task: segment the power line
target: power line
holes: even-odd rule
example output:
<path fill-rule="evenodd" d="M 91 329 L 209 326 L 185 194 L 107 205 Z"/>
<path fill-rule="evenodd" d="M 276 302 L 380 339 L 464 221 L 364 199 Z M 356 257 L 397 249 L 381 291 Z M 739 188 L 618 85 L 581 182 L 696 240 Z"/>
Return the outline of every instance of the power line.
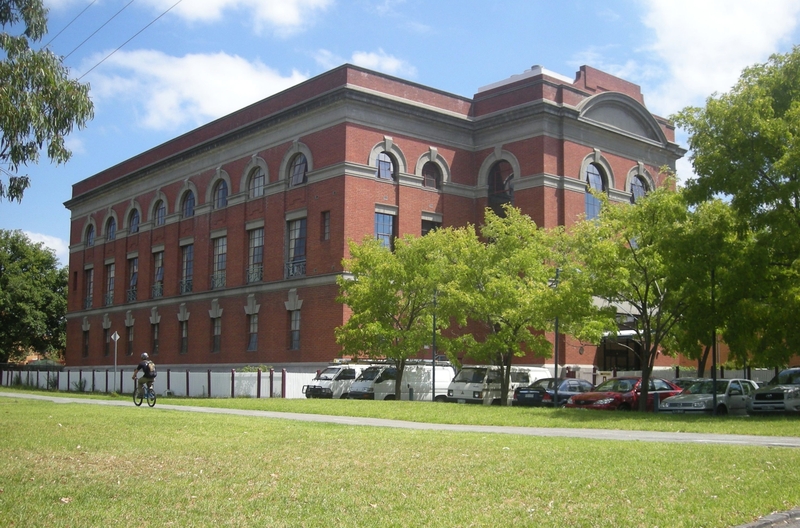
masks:
<path fill-rule="evenodd" d="M 77 79 L 79 81 L 89 73 L 104 62 L 114 54 L 158 20 L 165 15 L 183 1 L 179 0 L 166 10 L 123 43 L 84 73 Z"/>
<path fill-rule="evenodd" d="M 45 48 L 49 47 L 52 42 L 64 31 L 69 27 L 81 16 L 98 0 L 92 0 L 92 2 L 90 3 L 77 15 L 63 28 L 54 36 L 50 40 L 44 47 Z"/>
<path fill-rule="evenodd" d="M 134 0 L 130 0 L 130 1 L 91 34 L 68 54 L 61 60 L 65 60 L 90 39 L 109 23 L 118 15 L 123 11 L 130 5 L 132 4 Z"/>

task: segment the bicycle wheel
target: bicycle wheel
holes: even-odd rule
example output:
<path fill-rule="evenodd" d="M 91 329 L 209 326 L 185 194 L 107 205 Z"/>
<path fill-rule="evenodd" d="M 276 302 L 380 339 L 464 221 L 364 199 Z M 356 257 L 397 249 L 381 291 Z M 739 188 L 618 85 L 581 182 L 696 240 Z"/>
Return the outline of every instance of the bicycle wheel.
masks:
<path fill-rule="evenodd" d="M 156 403 L 156 395 L 154 390 L 148 387 L 147 392 L 147 402 L 150 407 L 153 407 Z"/>
<path fill-rule="evenodd" d="M 136 406 L 140 406 L 142 404 L 143 398 L 142 390 L 140 390 L 138 386 L 134 388 L 133 395 L 133 401 Z"/>

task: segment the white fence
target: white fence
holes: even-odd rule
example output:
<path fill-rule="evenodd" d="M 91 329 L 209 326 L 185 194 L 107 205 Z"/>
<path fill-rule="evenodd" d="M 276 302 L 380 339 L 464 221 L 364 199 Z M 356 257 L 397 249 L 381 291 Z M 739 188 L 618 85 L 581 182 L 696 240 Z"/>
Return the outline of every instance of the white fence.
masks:
<path fill-rule="evenodd" d="M 154 383 L 155 392 L 161 395 L 168 394 L 176 396 L 224 398 L 232 397 L 267 398 L 273 397 L 286 398 L 304 398 L 301 387 L 310 383 L 316 373 L 298 373 L 274 370 L 253 372 L 178 371 L 167 370 L 159 372 Z M 56 389 L 67 392 L 131 393 L 134 388 L 133 369 L 121 369 L 115 373 L 111 370 L 27 371 L 0 371 L 0 385 L 9 386 L 17 384 L 44 389 Z"/>

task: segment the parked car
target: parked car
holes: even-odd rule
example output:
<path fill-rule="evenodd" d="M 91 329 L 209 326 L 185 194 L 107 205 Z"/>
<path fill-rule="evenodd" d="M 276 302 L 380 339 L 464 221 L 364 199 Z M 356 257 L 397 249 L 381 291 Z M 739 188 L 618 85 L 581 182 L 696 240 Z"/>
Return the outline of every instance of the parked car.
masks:
<path fill-rule="evenodd" d="M 570 397 L 565 407 L 570 408 L 579 408 L 605 410 L 637 410 L 639 405 L 639 398 L 641 394 L 641 377 L 620 377 L 610 379 L 597 386 L 594 391 Z M 653 403 L 657 395 L 660 400 L 679 394 L 683 389 L 666 380 L 658 378 L 650 378 L 646 410 L 653 410 Z"/>
<path fill-rule="evenodd" d="M 364 363 L 336 363 L 330 365 L 318 374 L 309 384 L 302 387 L 302 392 L 308 398 L 348 398 L 350 387 L 361 372 L 371 365 Z"/>
<path fill-rule="evenodd" d="M 689 377 L 682 377 L 680 378 L 676 378 L 670 381 L 674 384 L 678 386 L 683 389 L 687 388 L 698 381 L 702 381 L 707 378 Z"/>
<path fill-rule="evenodd" d="M 469 365 L 462 368 L 451 381 L 447 389 L 447 400 L 451 402 L 484 404 L 489 405 L 501 403 L 501 379 L 499 366 L 483 365 Z M 515 389 L 519 386 L 526 386 L 539 379 L 550 375 L 548 370 L 542 367 L 511 366 L 508 398 L 510 403 Z"/>
<path fill-rule="evenodd" d="M 448 362 L 437 361 L 434 365 L 430 360 L 408 360 L 403 371 L 401 393 L 401 400 L 447 401 L 446 393 L 448 385 L 455 375 L 455 368 Z M 371 366 L 363 370 L 350 387 L 348 398 L 355 399 L 395 400 L 395 386 L 397 378 L 397 367 L 389 364 Z M 434 375 L 436 387 L 432 387 Z M 433 388 L 436 394 L 431 394 Z"/>
<path fill-rule="evenodd" d="M 661 402 L 660 410 L 665 412 L 678 413 L 712 413 L 714 400 L 714 379 L 701 379 L 688 387 L 679 395 L 667 398 Z M 744 379 L 718 379 L 716 382 L 717 414 L 746 414 L 747 401 L 757 389 L 757 385 L 752 381 Z"/>
<path fill-rule="evenodd" d="M 515 406 L 548 406 L 552 407 L 554 402 L 556 382 L 555 378 L 544 378 L 538 380 L 532 384 L 527 386 L 517 387 L 514 392 L 512 403 Z M 558 398 L 559 406 L 563 406 L 571 396 L 592 391 L 594 387 L 591 383 L 585 380 L 577 379 L 560 379 L 558 386 Z"/>
<path fill-rule="evenodd" d="M 785 413 L 800 413 L 800 368 L 791 368 L 782 371 L 767 384 L 754 392 L 747 405 L 747 413 L 751 415 L 756 414 Z"/>

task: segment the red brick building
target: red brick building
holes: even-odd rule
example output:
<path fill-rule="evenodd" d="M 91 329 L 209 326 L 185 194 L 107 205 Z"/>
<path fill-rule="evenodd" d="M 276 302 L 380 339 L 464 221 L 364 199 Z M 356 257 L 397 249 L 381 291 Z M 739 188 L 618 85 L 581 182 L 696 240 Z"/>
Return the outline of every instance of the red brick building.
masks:
<path fill-rule="evenodd" d="M 263 365 L 315 368 L 339 355 L 332 330 L 347 320 L 347 309 L 336 302 L 336 280 L 350 239 L 359 240 L 368 234 L 386 238 L 407 233 L 421 234 L 434 227 L 480 222 L 484 208 L 511 200 L 541 226 L 569 225 L 584 214 L 594 215 L 595 199 L 586 192 L 587 184 L 604 190 L 612 201 L 629 202 L 659 183 L 659 166 L 672 166 L 685 153 L 674 141 L 673 125 L 647 111 L 639 86 L 584 65 L 572 80 L 538 67 L 481 89 L 470 99 L 346 64 L 190 132 L 75 184 L 72 198 L 64 205 L 71 210 L 70 269 L 66 363 L 71 367 L 96 367 L 113 364 L 115 331 L 120 363 L 130 363 L 146 350 L 160 365 L 229 367 Z M 601 350 L 565 339 L 562 353 L 564 365 L 634 366 Z"/>

